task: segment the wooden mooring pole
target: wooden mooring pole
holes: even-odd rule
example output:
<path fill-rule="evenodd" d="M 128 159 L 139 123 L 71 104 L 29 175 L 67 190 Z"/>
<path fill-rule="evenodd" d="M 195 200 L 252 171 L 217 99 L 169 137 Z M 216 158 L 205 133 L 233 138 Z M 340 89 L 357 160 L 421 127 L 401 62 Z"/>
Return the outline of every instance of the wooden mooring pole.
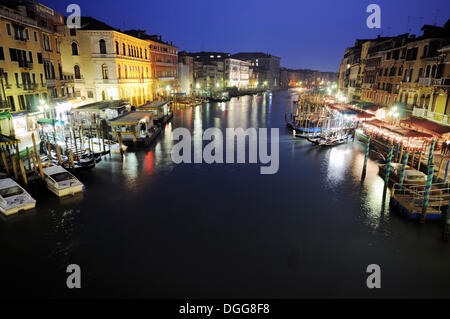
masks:
<path fill-rule="evenodd" d="M 7 161 L 6 156 L 4 151 L 1 152 L 1 156 L 3 163 L 3 164 L 8 175 L 10 175 L 9 167 Z"/>

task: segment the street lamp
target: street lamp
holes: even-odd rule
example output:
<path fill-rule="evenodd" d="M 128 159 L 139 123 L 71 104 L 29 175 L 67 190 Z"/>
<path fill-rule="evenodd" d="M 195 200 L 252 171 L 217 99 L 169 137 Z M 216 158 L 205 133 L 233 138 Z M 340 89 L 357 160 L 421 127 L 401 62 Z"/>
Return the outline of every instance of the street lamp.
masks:
<path fill-rule="evenodd" d="M 399 114 L 397 106 L 393 106 L 389 112 L 390 113 L 388 113 L 391 118 L 391 124 L 395 124 L 395 120 L 399 117 L 400 114 Z"/>

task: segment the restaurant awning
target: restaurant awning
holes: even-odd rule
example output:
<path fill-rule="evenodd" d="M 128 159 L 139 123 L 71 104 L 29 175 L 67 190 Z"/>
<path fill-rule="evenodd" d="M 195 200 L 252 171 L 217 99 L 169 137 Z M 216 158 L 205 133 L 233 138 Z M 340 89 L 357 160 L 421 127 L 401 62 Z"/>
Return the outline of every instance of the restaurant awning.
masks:
<path fill-rule="evenodd" d="M 2 112 L 4 113 L 0 113 L 0 120 L 5 119 L 9 119 L 11 118 L 11 114 L 8 112 Z"/>
<path fill-rule="evenodd" d="M 56 120 L 51 119 L 47 118 L 42 118 L 37 121 L 38 124 L 48 124 L 52 125 L 56 123 Z"/>
<path fill-rule="evenodd" d="M 445 126 L 425 119 L 413 117 L 410 117 L 412 118 L 406 120 L 402 120 L 401 123 L 405 125 L 418 130 L 422 130 L 437 137 L 441 137 L 445 134 L 450 133 L 450 126 Z"/>

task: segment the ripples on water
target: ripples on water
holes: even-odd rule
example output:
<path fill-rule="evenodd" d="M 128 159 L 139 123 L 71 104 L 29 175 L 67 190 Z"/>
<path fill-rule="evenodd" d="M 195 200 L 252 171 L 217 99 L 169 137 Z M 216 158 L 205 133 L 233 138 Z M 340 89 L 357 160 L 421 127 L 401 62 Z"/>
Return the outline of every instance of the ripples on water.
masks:
<path fill-rule="evenodd" d="M 11 275 L 2 280 L 1 295 L 57 296 L 164 297 L 396 297 L 450 296 L 450 250 L 448 245 L 439 242 L 440 228 L 436 225 L 420 226 L 397 215 L 389 209 L 390 193 L 379 176 L 377 164 L 369 160 L 366 177 L 362 180 L 363 146 L 356 142 L 324 150 L 292 136 L 284 126 L 284 113 L 287 105 L 294 97 L 282 91 L 271 95 L 237 97 L 226 103 L 209 103 L 202 106 L 176 109 L 173 121 L 164 127 L 162 135 L 153 147 L 126 154 L 122 160 L 118 155 L 107 156 L 94 170 L 77 175 L 87 187 L 82 197 L 60 202 L 48 193 L 43 192 L 34 211 L 0 221 L 0 246 L 3 261 L 0 270 Z M 203 130 L 210 127 L 222 128 L 280 127 L 280 168 L 278 174 L 267 176 L 259 175 L 259 164 L 174 164 L 171 159 L 172 131 L 178 127 L 187 127 L 192 133 L 193 139 L 201 139 Z M 70 292 L 65 289 L 65 268 L 69 262 L 81 264 L 84 279 L 82 291 Z M 365 285 L 365 267 L 371 263 L 381 264 L 383 274 L 383 289 L 377 292 L 369 291 Z"/>

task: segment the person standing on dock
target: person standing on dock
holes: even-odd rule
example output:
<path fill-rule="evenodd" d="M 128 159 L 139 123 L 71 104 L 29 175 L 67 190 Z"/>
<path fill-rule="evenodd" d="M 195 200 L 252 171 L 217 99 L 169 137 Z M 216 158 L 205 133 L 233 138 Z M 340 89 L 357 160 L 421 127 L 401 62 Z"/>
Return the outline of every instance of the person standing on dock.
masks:
<path fill-rule="evenodd" d="M 442 143 L 441 151 L 441 155 L 446 155 L 447 151 L 448 144 L 445 142 Z"/>

